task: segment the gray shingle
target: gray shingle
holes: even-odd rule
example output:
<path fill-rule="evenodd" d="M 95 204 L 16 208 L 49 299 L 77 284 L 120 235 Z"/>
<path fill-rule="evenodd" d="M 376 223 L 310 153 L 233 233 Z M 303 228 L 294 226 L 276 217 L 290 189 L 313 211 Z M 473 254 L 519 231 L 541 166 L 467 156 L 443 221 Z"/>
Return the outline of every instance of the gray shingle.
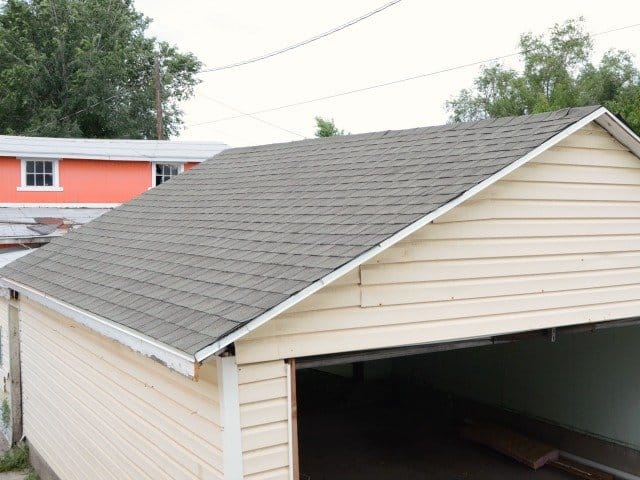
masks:
<path fill-rule="evenodd" d="M 587 107 L 535 115 L 398 131 L 390 131 L 227 150 L 207 162 L 179 176 L 0 270 L 0 276 L 15 280 L 89 312 L 113 320 L 178 349 L 191 354 L 221 338 L 442 205 L 450 201 L 535 148 L 597 108 Z"/>

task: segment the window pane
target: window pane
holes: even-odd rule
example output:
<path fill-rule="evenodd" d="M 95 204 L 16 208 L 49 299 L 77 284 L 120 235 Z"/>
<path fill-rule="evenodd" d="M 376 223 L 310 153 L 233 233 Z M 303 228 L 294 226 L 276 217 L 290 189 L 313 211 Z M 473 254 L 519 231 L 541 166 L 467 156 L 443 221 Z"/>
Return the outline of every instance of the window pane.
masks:
<path fill-rule="evenodd" d="M 155 167 L 156 173 L 157 175 L 161 175 L 162 174 L 163 166 L 162 164 L 156 164 Z"/>
<path fill-rule="evenodd" d="M 26 185 L 29 186 L 35 186 L 35 174 L 31 173 L 28 173 L 26 176 Z"/>
<path fill-rule="evenodd" d="M 44 162 L 38 161 L 36 162 L 35 163 L 35 169 L 36 173 L 43 173 L 44 169 Z"/>
<path fill-rule="evenodd" d="M 26 164 L 26 172 L 28 173 L 32 173 L 35 171 L 34 168 L 34 161 L 27 161 Z"/>
<path fill-rule="evenodd" d="M 44 181 L 44 185 L 47 186 L 53 186 L 53 174 L 49 173 L 45 173 L 44 175 L 43 173 Z"/>
<path fill-rule="evenodd" d="M 170 174 L 171 176 L 175 176 L 178 175 L 178 167 L 176 166 L 171 166 L 170 170 Z"/>
<path fill-rule="evenodd" d="M 44 162 L 44 172 L 49 174 L 53 173 L 53 162 Z"/>
<path fill-rule="evenodd" d="M 156 175 L 156 186 L 161 184 L 163 181 L 163 176 L 161 175 Z"/>
<path fill-rule="evenodd" d="M 36 186 L 44 186 L 44 178 L 42 174 L 35 174 L 36 184 Z"/>

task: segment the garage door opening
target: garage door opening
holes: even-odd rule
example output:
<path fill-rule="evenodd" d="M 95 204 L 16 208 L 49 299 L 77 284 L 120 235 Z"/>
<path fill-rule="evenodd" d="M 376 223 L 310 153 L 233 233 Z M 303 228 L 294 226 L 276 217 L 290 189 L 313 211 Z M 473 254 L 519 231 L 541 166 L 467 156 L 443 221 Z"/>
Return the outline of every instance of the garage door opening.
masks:
<path fill-rule="evenodd" d="M 493 449 L 462 438 L 459 429 L 470 422 L 498 425 L 548 444 L 567 454 L 629 474 L 621 478 L 634 478 L 640 470 L 640 380 L 636 372 L 640 356 L 640 326 L 623 325 L 596 332 L 585 329 L 540 332 L 486 341 L 487 345 L 466 347 L 460 343 L 437 347 L 435 353 L 381 354 L 373 361 L 362 355 L 358 361 L 337 357 L 298 362 L 296 386 L 300 478 L 304 480 L 347 479 L 509 479 L 514 478 L 547 480 L 576 478 L 576 476 L 548 466 L 534 470 Z"/>

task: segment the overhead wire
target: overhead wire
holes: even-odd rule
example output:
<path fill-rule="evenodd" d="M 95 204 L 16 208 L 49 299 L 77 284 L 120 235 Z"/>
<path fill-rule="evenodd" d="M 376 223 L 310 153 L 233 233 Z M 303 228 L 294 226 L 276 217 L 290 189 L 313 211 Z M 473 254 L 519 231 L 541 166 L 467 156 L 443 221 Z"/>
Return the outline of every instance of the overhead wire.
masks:
<path fill-rule="evenodd" d="M 279 125 L 256 116 L 256 115 L 245 112 L 234 107 L 225 102 L 202 93 L 198 95 L 210 100 L 226 108 L 234 111 L 240 114 L 242 117 L 247 116 L 257 121 L 290 134 L 297 136 L 304 139 L 308 137 L 304 135 L 286 128 Z"/>
<path fill-rule="evenodd" d="M 255 57 L 225 65 L 201 69 L 198 73 L 207 73 L 225 70 L 258 62 L 293 50 L 309 44 L 338 32 L 356 24 L 401 2 L 403 0 L 394 0 L 336 27 L 307 39 L 271 52 Z"/>
<path fill-rule="evenodd" d="M 190 124 L 188 127 L 192 127 L 204 125 L 236 119 L 251 115 L 255 115 L 272 112 L 327 100 L 399 84 L 423 78 L 429 77 L 462 69 L 489 63 L 521 55 L 526 52 L 521 50 L 507 54 L 446 68 L 389 81 L 354 89 L 314 98 L 304 100 L 279 106 L 254 111 L 244 114 L 225 117 L 207 121 Z M 594 37 L 629 29 L 639 27 L 640 23 L 629 25 L 604 31 L 593 34 Z"/>

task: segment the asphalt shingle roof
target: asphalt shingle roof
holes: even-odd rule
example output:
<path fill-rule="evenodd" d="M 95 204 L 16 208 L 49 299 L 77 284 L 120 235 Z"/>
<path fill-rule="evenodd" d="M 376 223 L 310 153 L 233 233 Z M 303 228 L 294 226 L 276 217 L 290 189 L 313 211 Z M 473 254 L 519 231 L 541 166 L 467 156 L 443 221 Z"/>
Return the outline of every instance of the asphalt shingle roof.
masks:
<path fill-rule="evenodd" d="M 527 116 L 398 131 L 390 131 L 227 150 L 199 166 L 179 176 L 0 270 L 0 275 L 29 286 L 76 307 L 131 328 L 192 355 L 295 294 L 412 223 L 504 168 L 598 108 L 585 107 Z"/>

